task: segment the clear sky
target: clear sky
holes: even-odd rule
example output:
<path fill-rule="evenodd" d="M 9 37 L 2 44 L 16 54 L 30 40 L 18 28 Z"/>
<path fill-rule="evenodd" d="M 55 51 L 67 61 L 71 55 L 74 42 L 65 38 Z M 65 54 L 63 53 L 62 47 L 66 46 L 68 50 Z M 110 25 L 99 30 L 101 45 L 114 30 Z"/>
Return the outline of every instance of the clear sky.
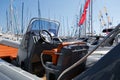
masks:
<path fill-rule="evenodd" d="M 76 16 L 77 14 L 78 16 L 81 5 L 84 5 L 85 0 L 40 0 L 41 17 L 46 18 L 54 19 L 59 21 L 62 24 L 60 25 L 66 29 L 64 30 L 69 29 L 65 26 L 74 26 L 76 22 Z M 107 21 L 104 10 L 104 7 L 106 7 L 108 12 L 108 16 L 110 16 L 110 18 L 113 22 L 113 26 L 116 26 L 120 21 L 120 16 L 119 14 L 120 10 L 119 6 L 120 0 L 93 0 L 93 29 L 98 33 L 99 33 L 100 27 L 100 23 L 98 17 L 100 9 L 102 13 L 105 21 L 107 24 Z M 16 15 L 17 21 L 20 26 L 21 24 L 21 15 L 22 11 L 21 6 L 22 8 L 22 2 L 24 2 L 24 26 L 28 26 L 27 25 L 29 21 L 32 17 L 37 17 L 38 15 L 37 7 L 38 3 L 37 4 L 38 0 L 13 0 L 13 8 Z M 6 28 L 5 29 L 7 21 L 6 18 L 6 11 L 8 11 L 9 13 L 10 0 L 0 0 L 0 26 L 3 27 L 4 31 Z"/>

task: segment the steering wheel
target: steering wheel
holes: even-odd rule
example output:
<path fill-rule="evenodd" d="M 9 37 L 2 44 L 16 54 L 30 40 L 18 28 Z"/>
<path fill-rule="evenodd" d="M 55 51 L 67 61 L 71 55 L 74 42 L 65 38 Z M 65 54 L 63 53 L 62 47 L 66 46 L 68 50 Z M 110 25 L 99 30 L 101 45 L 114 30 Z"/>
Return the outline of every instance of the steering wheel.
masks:
<path fill-rule="evenodd" d="M 50 44 L 52 42 L 53 38 L 51 34 L 50 35 L 49 31 L 45 30 L 41 30 L 40 33 L 40 38 L 45 42 Z"/>

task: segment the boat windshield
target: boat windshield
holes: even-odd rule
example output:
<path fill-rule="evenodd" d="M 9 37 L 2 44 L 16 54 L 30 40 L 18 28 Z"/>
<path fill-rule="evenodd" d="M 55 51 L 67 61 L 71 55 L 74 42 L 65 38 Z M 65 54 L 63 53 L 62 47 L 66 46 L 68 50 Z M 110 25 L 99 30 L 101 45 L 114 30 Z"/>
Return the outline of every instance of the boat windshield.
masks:
<path fill-rule="evenodd" d="M 45 19 L 38 19 L 33 21 L 32 21 L 30 26 L 29 27 L 27 31 L 33 31 L 46 30 L 50 32 L 51 33 L 53 34 L 51 35 L 57 36 L 58 34 L 59 27 L 59 23 L 58 22 Z"/>

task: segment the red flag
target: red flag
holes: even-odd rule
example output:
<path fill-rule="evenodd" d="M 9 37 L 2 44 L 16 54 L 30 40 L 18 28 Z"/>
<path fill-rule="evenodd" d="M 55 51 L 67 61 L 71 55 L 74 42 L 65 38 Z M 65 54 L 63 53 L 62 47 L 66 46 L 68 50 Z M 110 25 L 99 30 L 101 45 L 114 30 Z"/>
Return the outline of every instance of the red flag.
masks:
<path fill-rule="evenodd" d="M 86 18 L 87 10 L 88 6 L 90 2 L 90 0 L 87 0 L 84 6 L 84 10 L 82 15 L 80 19 L 78 24 L 79 26 L 83 24 Z"/>
<path fill-rule="evenodd" d="M 85 10 L 82 15 L 80 19 L 78 26 L 79 24 L 79 26 L 83 24 L 86 18 L 86 12 L 88 11 Z"/>
<path fill-rule="evenodd" d="M 90 2 L 90 0 L 87 0 L 84 7 L 84 10 L 87 9 Z"/>

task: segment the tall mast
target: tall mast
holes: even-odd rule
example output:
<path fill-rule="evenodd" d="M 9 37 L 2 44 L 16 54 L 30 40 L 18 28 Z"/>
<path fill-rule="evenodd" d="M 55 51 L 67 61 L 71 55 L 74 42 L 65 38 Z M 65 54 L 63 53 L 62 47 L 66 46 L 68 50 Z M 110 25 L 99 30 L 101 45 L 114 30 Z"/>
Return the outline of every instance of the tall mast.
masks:
<path fill-rule="evenodd" d="M 90 34 L 91 30 L 90 32 L 91 24 L 91 8 L 89 4 L 89 14 L 88 23 L 89 25 L 88 30 L 88 34 Z"/>
<path fill-rule="evenodd" d="M 10 29 L 13 34 L 13 5 L 12 7 L 13 0 L 10 0 Z"/>
<path fill-rule="evenodd" d="M 93 36 L 93 22 L 92 24 L 93 20 L 93 0 L 91 0 L 91 36 Z"/>
<path fill-rule="evenodd" d="M 63 36 L 65 37 L 66 36 L 65 31 L 65 26 L 64 19 L 64 15 L 63 17 Z"/>
<path fill-rule="evenodd" d="M 21 27 L 21 32 L 23 35 L 23 23 L 24 11 L 24 2 L 22 2 L 22 16 Z"/>
<path fill-rule="evenodd" d="M 84 26 L 85 26 L 84 30 L 85 28 L 85 38 L 86 36 L 86 24 L 87 18 L 86 18 Z M 85 0 L 85 2 L 86 4 L 86 0 Z"/>
<path fill-rule="evenodd" d="M 98 15 L 98 17 L 100 24 L 100 32 L 103 32 L 101 31 L 103 26 L 102 23 L 101 15 Z M 101 33 L 100 34 L 101 36 Z"/>
<path fill-rule="evenodd" d="M 82 11 L 82 6 L 81 4 L 80 12 L 79 16 L 81 17 L 83 10 Z M 79 39 L 81 35 L 81 25 L 79 28 Z M 77 21 L 77 23 L 78 23 L 78 22 Z M 78 26 L 77 25 L 77 27 L 78 27 Z"/>
<path fill-rule="evenodd" d="M 41 16 L 40 11 L 40 4 L 39 0 L 38 1 L 38 18 L 42 17 Z M 39 20 L 39 30 L 41 29 L 41 25 L 40 27 L 41 23 Z"/>
<path fill-rule="evenodd" d="M 7 31 L 9 31 L 8 22 L 8 12 L 6 10 L 6 16 L 7 24 L 6 29 L 7 27 Z"/>
<path fill-rule="evenodd" d="M 67 18 L 67 29 L 65 30 L 69 30 L 66 32 L 68 33 L 67 36 L 69 37 L 70 32 L 69 27 L 68 20 L 68 16 Z"/>
<path fill-rule="evenodd" d="M 61 26 L 59 32 L 60 30 L 59 35 L 61 38 L 63 34 L 63 31 L 62 26 L 64 25 Z M 62 17 L 60 15 L 59 19 L 61 23 L 62 21 Z"/>
<path fill-rule="evenodd" d="M 40 5 L 40 1 L 38 0 L 38 17 L 41 18 L 41 14 Z"/>

